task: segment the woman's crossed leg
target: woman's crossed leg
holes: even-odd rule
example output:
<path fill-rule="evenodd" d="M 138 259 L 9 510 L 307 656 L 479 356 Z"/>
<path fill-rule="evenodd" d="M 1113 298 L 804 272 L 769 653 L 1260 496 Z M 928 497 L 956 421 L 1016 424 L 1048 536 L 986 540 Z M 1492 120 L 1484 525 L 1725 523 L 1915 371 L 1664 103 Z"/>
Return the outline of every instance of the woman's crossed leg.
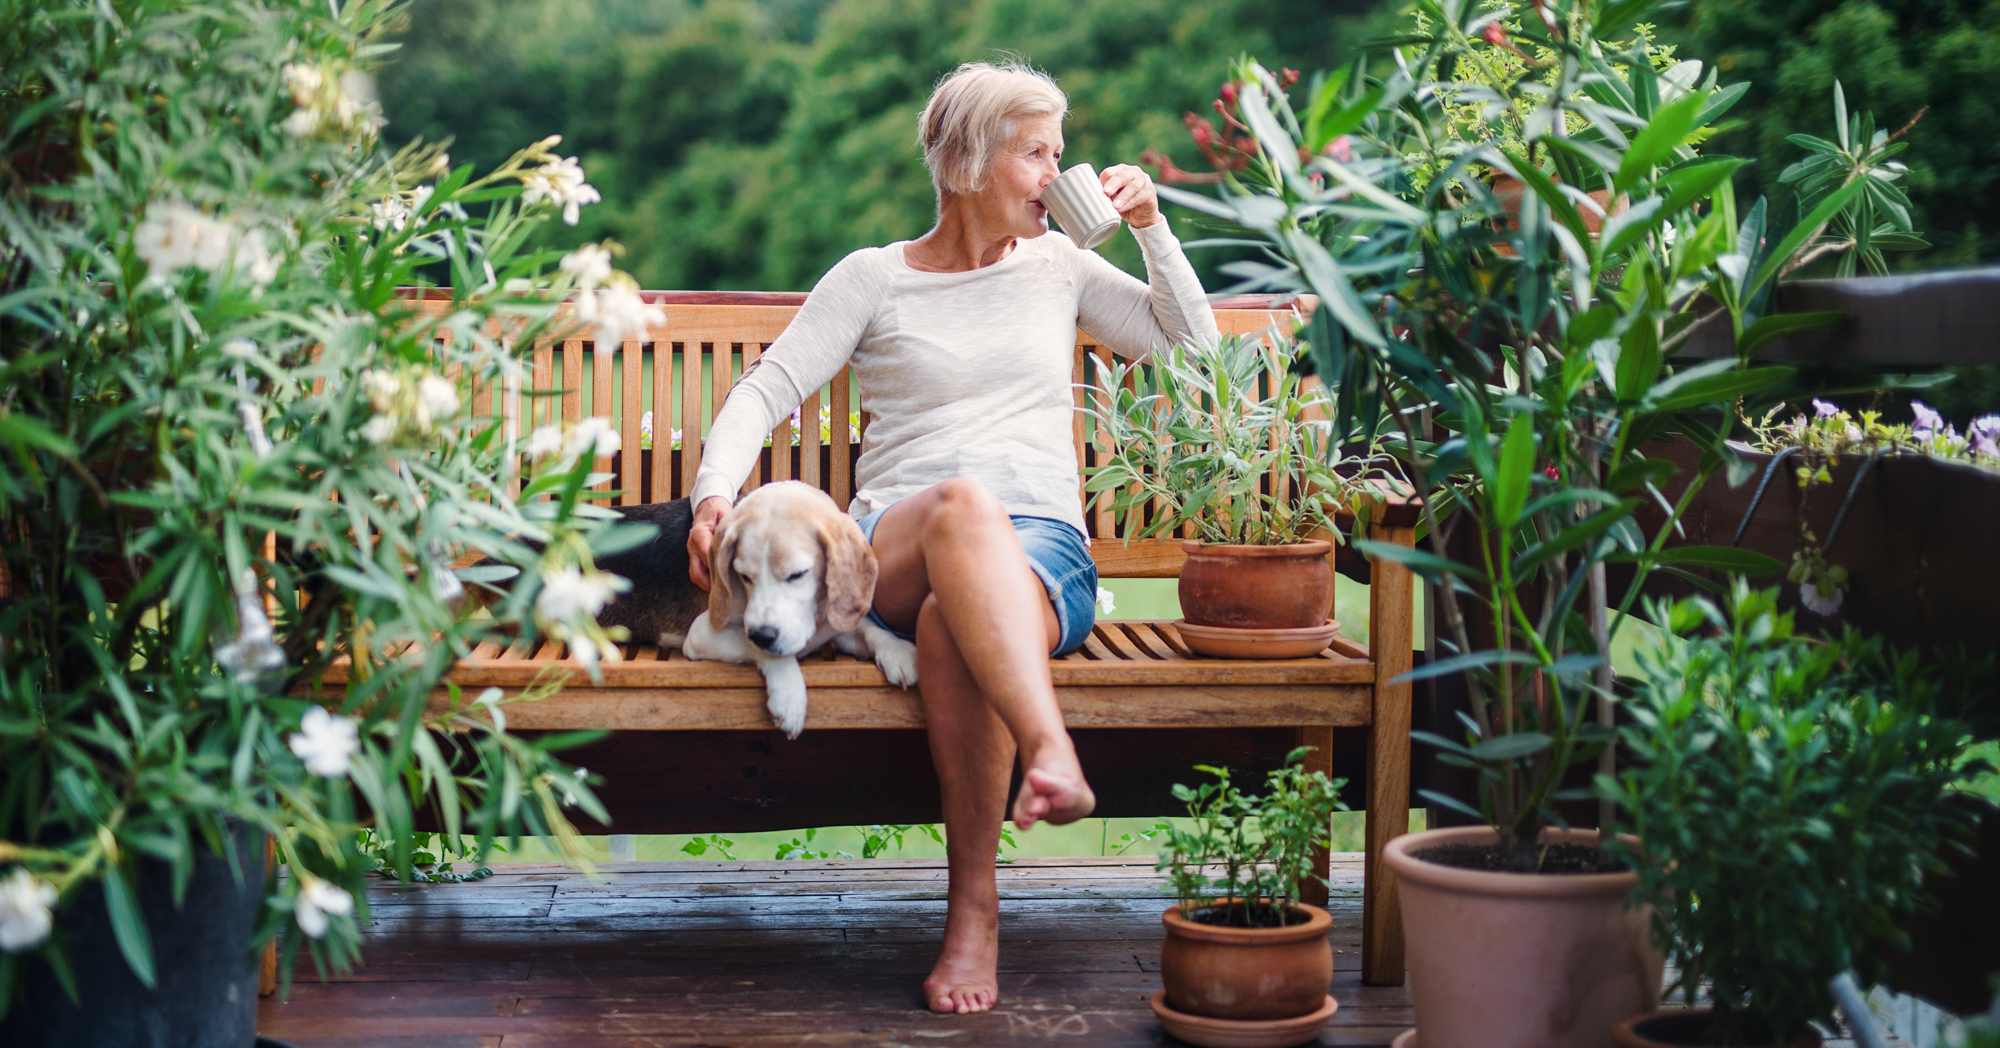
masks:
<path fill-rule="evenodd" d="M 998 902 L 994 863 L 1002 821 L 1008 816 L 1007 784 L 1018 752 L 1024 778 L 1010 815 L 1023 830 L 1042 820 L 1061 825 L 1087 816 L 1095 805 L 1055 700 L 1047 659 L 1059 636 L 1058 620 L 1043 585 L 1030 567 L 1003 505 L 978 482 L 952 479 L 898 502 L 879 519 L 872 537 L 880 568 L 873 607 L 890 626 L 916 636 L 920 690 L 933 758 L 941 784 L 949 865 L 948 909 L 942 954 L 925 985 L 928 1004 L 935 1011 L 964 1013 L 987 1010 L 997 1000 Z"/>

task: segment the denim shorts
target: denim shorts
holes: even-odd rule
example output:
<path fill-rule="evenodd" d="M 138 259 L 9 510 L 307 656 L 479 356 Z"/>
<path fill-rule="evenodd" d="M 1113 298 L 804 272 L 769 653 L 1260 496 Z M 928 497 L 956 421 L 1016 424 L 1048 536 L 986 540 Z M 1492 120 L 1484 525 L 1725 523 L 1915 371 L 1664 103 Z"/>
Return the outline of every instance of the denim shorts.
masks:
<path fill-rule="evenodd" d="M 1051 518 L 1017 515 L 1010 517 L 1030 567 L 1043 584 L 1056 613 L 1060 638 L 1051 655 L 1064 656 L 1081 648 L 1093 627 L 1097 600 L 1098 573 L 1082 535 L 1066 523 Z M 872 546 L 873 531 L 887 507 L 860 518 L 858 524 Z M 869 620 L 905 640 L 915 641 L 914 635 L 893 628 L 871 606 Z"/>

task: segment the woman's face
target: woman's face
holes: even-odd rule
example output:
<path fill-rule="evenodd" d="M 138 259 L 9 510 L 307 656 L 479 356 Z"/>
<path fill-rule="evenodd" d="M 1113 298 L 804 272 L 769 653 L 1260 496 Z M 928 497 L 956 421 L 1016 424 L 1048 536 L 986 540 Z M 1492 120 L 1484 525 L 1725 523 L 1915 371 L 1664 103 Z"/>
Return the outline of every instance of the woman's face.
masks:
<path fill-rule="evenodd" d="M 1059 173 L 1058 163 L 1063 149 L 1063 139 L 1059 121 L 1052 118 L 1024 120 L 1014 142 L 1002 152 L 995 164 L 992 177 L 986 189 L 976 195 L 975 205 L 985 221 L 1006 235 L 1030 239 L 1040 236 L 1048 230 L 1048 213 L 1040 199 L 1042 192 Z"/>

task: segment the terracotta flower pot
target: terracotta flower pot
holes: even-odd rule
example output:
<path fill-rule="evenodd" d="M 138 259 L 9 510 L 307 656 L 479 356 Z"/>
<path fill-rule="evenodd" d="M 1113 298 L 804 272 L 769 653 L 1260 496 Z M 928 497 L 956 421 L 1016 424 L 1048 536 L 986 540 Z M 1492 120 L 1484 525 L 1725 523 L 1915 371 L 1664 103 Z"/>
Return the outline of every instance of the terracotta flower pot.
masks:
<path fill-rule="evenodd" d="M 1290 629 L 1320 626 L 1329 618 L 1333 599 L 1333 572 L 1326 558 L 1332 544 L 1322 541 L 1273 546 L 1205 544 L 1193 539 L 1183 542 L 1187 557 L 1177 588 L 1184 618 L 1194 625 L 1243 629 Z"/>
<path fill-rule="evenodd" d="M 1676 1048 L 1705 1045 L 1708 1023 L 1714 1014 L 1711 1008 L 1658 1010 L 1630 1017 L 1620 1022 L 1613 1028 L 1612 1035 L 1617 1048 Z M 1816 1030 L 1809 1029 L 1787 1045 L 1768 1048 L 1820 1048 L 1823 1039 Z"/>
<path fill-rule="evenodd" d="M 1416 854 L 1440 844 L 1492 844 L 1497 836 L 1486 826 L 1427 831 L 1394 839 L 1383 852 L 1400 894 L 1419 1044 L 1427 1048 L 1612 1048 L 1612 1026 L 1621 1019 L 1657 1008 L 1664 961 L 1651 942 L 1649 909 L 1627 909 L 1626 902 L 1637 881 L 1636 874 L 1526 874 L 1465 869 L 1422 860 Z M 1597 831 L 1547 831 L 1544 840 L 1595 846 Z"/>
<path fill-rule="evenodd" d="M 1333 974 L 1332 952 L 1327 937 L 1332 921 L 1325 909 L 1294 903 L 1291 908 L 1309 915 L 1305 922 L 1277 928 L 1244 928 L 1209 925 L 1189 919 L 1177 905 L 1164 912 L 1166 938 L 1162 948 L 1161 969 L 1166 1003 L 1176 1011 L 1213 1018 L 1236 1020 L 1286 1020 L 1316 1012 L 1325 1005 Z"/>

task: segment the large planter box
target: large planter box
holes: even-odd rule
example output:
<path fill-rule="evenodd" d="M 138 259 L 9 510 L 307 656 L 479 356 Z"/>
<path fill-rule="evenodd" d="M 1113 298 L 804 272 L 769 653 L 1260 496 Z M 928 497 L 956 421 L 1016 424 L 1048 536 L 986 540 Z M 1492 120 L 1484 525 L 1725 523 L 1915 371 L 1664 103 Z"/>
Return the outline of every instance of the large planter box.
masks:
<path fill-rule="evenodd" d="M 1831 472 L 1833 483 L 1815 485 L 1805 496 L 1808 528 L 1820 539 L 1828 561 L 1848 570 L 1851 589 L 1837 614 L 1828 618 L 1798 607 L 1798 586 L 1784 584 L 1783 607 L 1798 610 L 1800 624 L 1821 630 L 1851 624 L 1905 646 L 1990 648 L 2000 641 L 2000 472 L 1914 454 L 1843 458 Z M 1739 545 L 1789 564 L 1800 546 L 1798 515 L 1802 494 L 1794 473 L 1797 455 L 1778 465 L 1758 502 L 1755 496 L 1773 455 L 1745 453 L 1758 472 L 1733 489 L 1720 474 L 1710 480 L 1690 506 L 1674 544 Z M 1699 448 L 1679 442 L 1649 444 L 1645 453 L 1674 460 L 1682 470 L 1662 491 L 1670 502 L 1678 500 L 1700 457 Z M 1644 525 L 1650 534 L 1662 515 L 1654 508 Z M 1837 533 L 1833 529 L 1844 502 L 1848 508 Z"/>

